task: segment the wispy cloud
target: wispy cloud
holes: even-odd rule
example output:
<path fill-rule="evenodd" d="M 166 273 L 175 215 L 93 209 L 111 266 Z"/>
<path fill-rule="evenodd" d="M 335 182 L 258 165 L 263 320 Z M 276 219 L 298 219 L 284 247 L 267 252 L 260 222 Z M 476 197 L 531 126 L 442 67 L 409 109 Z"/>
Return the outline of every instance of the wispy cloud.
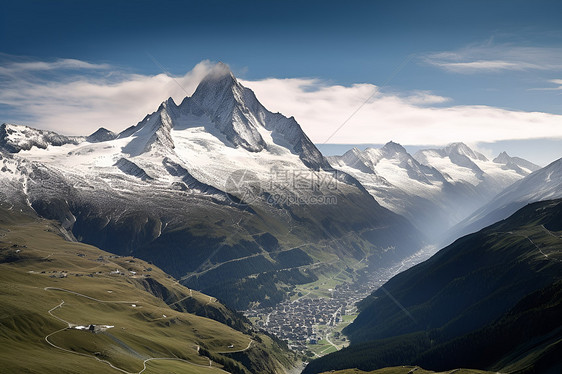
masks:
<path fill-rule="evenodd" d="M 40 61 L 10 62 L 2 64 L 4 65 L 0 67 L 0 75 L 11 75 L 17 73 L 62 70 L 70 69 L 75 70 L 106 70 L 112 67 L 108 64 L 96 64 L 75 59 L 58 59 L 50 62 Z"/>
<path fill-rule="evenodd" d="M 562 90 L 562 79 L 552 79 L 547 82 L 553 83 L 554 85 L 558 85 L 558 87 L 552 87 L 536 88 L 532 88 L 529 90 L 536 90 L 553 91 L 557 91 Z"/>
<path fill-rule="evenodd" d="M 59 60 L 55 62 L 29 62 L 8 64 L 3 72 L 10 71 L 2 79 L 2 90 L 0 90 L 0 105 L 3 105 L 3 115 L 0 122 L 8 121 L 23 122 L 28 125 L 52 130 L 71 135 L 83 135 L 91 133 L 102 126 L 115 131 L 119 131 L 140 121 L 146 114 L 154 111 L 160 103 L 170 97 L 179 102 L 188 94 L 192 93 L 203 76 L 209 71 L 212 64 L 205 60 L 183 76 L 173 77 L 163 74 L 149 76 L 123 72 L 105 65 L 99 65 L 77 60 Z M 42 74 L 47 70 L 51 72 L 46 79 Z"/>
<path fill-rule="evenodd" d="M 480 44 L 474 44 L 455 51 L 438 52 L 429 54 L 422 57 L 423 62 L 433 65 L 451 72 L 467 74 L 490 72 L 531 70 L 562 70 L 562 48 L 552 48 L 530 47 L 518 46 L 510 44 L 496 44 L 491 42 Z"/>
<path fill-rule="evenodd" d="M 545 113 L 512 111 L 488 106 L 460 106 L 451 104 L 451 99 L 426 91 L 404 92 L 388 92 L 370 84 L 355 84 L 350 86 L 334 85 L 318 79 L 270 79 L 255 81 L 243 80 L 243 84 L 255 91 L 258 98 L 269 110 L 278 111 L 288 116 L 294 116 L 313 141 L 322 142 L 350 116 L 359 106 L 364 105 L 329 142 L 342 144 L 383 143 L 392 140 L 405 144 L 427 144 L 436 145 L 459 141 L 470 143 L 515 139 L 562 138 L 562 116 Z M 64 71 L 64 79 L 40 79 L 24 66 L 26 74 L 17 74 L 1 78 L 0 103 L 2 110 L 0 122 L 11 121 L 68 134 L 86 135 L 103 126 L 114 131 L 120 131 L 140 121 L 146 114 L 154 111 L 160 103 L 170 97 L 179 103 L 187 95 L 192 94 L 203 76 L 209 72 L 212 64 L 205 60 L 183 76 L 171 77 L 165 74 L 151 75 L 132 74 L 109 68 L 93 68 L 86 62 L 67 62 L 58 68 L 48 65 L 53 73 L 71 66 L 77 67 L 71 73 Z M 556 79 L 552 83 L 561 84 L 562 80 Z"/>

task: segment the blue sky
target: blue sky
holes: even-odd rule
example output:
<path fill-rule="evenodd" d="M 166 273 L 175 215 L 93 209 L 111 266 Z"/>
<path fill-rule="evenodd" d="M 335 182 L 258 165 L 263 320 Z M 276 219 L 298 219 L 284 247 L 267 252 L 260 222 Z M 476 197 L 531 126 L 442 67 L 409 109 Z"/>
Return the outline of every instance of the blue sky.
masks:
<path fill-rule="evenodd" d="M 274 86 L 285 78 L 301 80 L 298 90 L 326 91 L 330 87 L 356 87 L 345 94 L 358 96 L 356 103 L 341 104 L 341 119 L 349 114 L 376 89 L 385 103 L 400 101 L 409 107 L 418 106 L 426 110 L 454 108 L 459 116 L 481 120 L 483 113 L 466 115 L 459 108 L 481 106 L 506 111 L 501 114 L 507 120 L 515 112 L 537 112 L 562 116 L 562 3 L 558 1 L 307 1 L 90 1 L 18 1 L 2 1 L 0 8 L 0 69 L 0 83 L 6 92 L 17 87 L 28 87 L 30 93 L 62 83 L 76 85 L 76 81 L 110 85 L 166 74 L 183 78 L 203 61 L 223 61 L 270 107 L 279 101 L 263 83 L 263 79 L 276 79 Z M 0 120 L 54 128 L 53 122 L 41 117 L 41 111 L 29 111 L 13 103 L 17 93 L 0 95 Z M 316 143 L 325 142 L 317 131 L 321 119 L 307 119 L 305 110 L 292 110 L 291 101 L 270 109 L 295 116 Z M 482 135 L 482 141 L 493 142 L 518 139 L 516 150 L 539 151 L 534 141 L 526 149 L 521 141 L 525 120 L 532 127 L 537 118 L 519 115 L 513 139 Z M 377 144 L 392 140 L 416 144 L 416 139 L 399 137 L 405 132 L 402 125 L 394 137 L 388 128 L 396 125 L 388 114 L 379 123 L 388 139 L 369 137 L 362 142 Z M 559 116 L 548 117 L 536 137 L 560 139 L 561 134 L 556 126 Z M 356 137 L 334 134 L 331 143 L 356 143 Z M 450 139 L 419 137 L 418 144 L 441 143 Z M 65 110 L 60 97 L 53 108 L 60 112 Z M 329 123 L 323 131 L 327 135 L 338 126 Z M 539 161 L 543 164 L 556 155 L 550 152 Z M 104 117 L 93 112 L 88 115 L 104 122 Z M 154 108 L 165 98 L 155 96 Z M 69 106 L 69 118 L 78 119 Z M 130 119 L 123 128 L 143 117 Z M 41 103 L 43 109 L 54 103 L 50 102 Z M 478 139 L 472 137 L 466 141 L 475 144 Z M 155 91 L 166 97 L 165 89 Z M 70 134 L 82 129 L 66 129 Z M 93 125 L 82 126 L 89 131 Z M 76 100 L 74 107 L 83 105 Z"/>

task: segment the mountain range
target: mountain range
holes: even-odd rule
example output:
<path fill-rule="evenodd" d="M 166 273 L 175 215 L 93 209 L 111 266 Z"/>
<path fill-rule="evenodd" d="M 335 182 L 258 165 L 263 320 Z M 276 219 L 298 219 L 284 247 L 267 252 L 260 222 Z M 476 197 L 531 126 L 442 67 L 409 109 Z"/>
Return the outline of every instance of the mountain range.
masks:
<path fill-rule="evenodd" d="M 534 202 L 558 198 L 562 198 L 562 159 L 558 159 L 547 166 L 512 184 L 497 195 L 490 201 L 453 227 L 448 234 L 449 241 L 453 241 L 456 238 L 472 232 L 477 231 L 493 223 L 506 218 L 525 205 Z"/>
<path fill-rule="evenodd" d="M 504 152 L 491 161 L 462 143 L 454 143 L 441 149 L 433 149 L 421 150 L 412 156 L 400 144 L 390 142 L 380 149 L 368 148 L 363 151 L 354 148 L 343 155 L 327 157 L 334 167 L 355 177 L 375 198 L 381 205 L 407 218 L 432 241 L 438 243 L 442 241 L 451 227 L 460 222 L 486 203 L 502 190 L 540 168 L 540 167 L 520 158 L 511 157 Z"/>
<path fill-rule="evenodd" d="M 312 282 L 321 274 L 336 274 L 344 270 L 354 277 L 354 271 L 367 265 L 383 266 L 415 252 L 424 245 L 458 237 L 467 232 L 457 228 L 458 236 L 451 235 L 450 227 L 461 222 L 507 187 L 519 181 L 528 189 L 538 188 L 542 180 L 523 179 L 540 168 L 528 161 L 502 153 L 492 161 L 462 143 L 455 143 L 441 149 L 421 150 L 412 156 L 399 144 L 391 142 L 380 149 L 352 150 L 341 156 L 323 157 L 295 120 L 266 110 L 250 89 L 243 87 L 224 64 L 217 64 L 201 82 L 191 97 L 187 97 L 178 105 L 170 98 L 137 124 L 117 134 L 103 128 L 86 137 L 65 136 L 20 125 L 4 124 L 0 126 L 0 199 L 22 210 L 31 210 L 43 217 L 59 221 L 72 238 L 121 255 L 134 255 L 153 262 L 189 286 L 217 296 L 235 308 L 244 309 L 252 305 L 272 305 L 282 300 L 295 284 Z M 555 191 L 558 178 L 552 181 Z"/>
<path fill-rule="evenodd" d="M 3 124 L 0 128 L 0 199 L 23 211 L 32 211 L 45 218 L 58 220 L 72 238 L 120 255 L 133 255 L 152 262 L 191 287 L 212 294 L 238 310 L 257 304 L 272 305 L 282 300 L 293 285 L 317 280 L 317 274 L 335 274 L 346 268 L 349 273 L 369 263 L 377 267 L 399 259 L 422 248 L 424 236 L 402 217 L 381 206 L 354 177 L 334 169 L 304 133 L 294 118 L 270 112 L 261 105 L 252 91 L 242 86 L 224 64 L 218 64 L 201 82 L 191 97 L 187 97 L 178 105 L 170 98 L 136 125 L 116 134 L 102 128 L 88 137 L 68 137 L 19 125 Z"/>
<path fill-rule="evenodd" d="M 142 300 L 152 314 L 123 314 L 123 324 L 130 327 L 136 317 L 159 337 L 168 334 L 160 323 L 181 324 L 181 337 L 200 349 L 183 356 L 164 343 L 149 348 L 162 355 L 218 364 L 234 372 L 280 372 L 291 366 L 286 357 L 294 358 L 281 341 L 256 330 L 234 310 L 273 306 L 295 292 L 295 286 L 326 279 L 330 282 L 363 280 L 368 271 L 399 262 L 429 244 L 452 243 L 425 262 L 397 276 L 360 303 L 358 319 L 345 330 L 352 342 L 351 347 L 311 363 L 305 372 L 352 368 L 369 369 L 414 363 L 435 371 L 467 366 L 493 370 L 552 370 L 552 359 L 560 350 L 559 322 L 553 317 L 560 309 L 560 209 L 562 194 L 562 158 L 543 168 L 503 152 L 491 160 L 460 142 L 411 154 L 392 141 L 380 148 L 352 149 L 340 156 L 324 157 L 293 118 L 266 110 L 251 90 L 240 84 L 225 64 L 218 64 L 205 76 L 193 94 L 178 104 L 170 98 L 135 125 L 116 133 L 102 127 L 89 136 L 68 136 L 15 124 L 0 124 L 0 257 L 6 292 L 4 345 L 19 341 L 19 334 L 33 340 L 46 335 L 26 319 L 54 328 L 68 309 L 53 304 L 49 291 L 69 293 L 68 274 L 85 279 L 85 269 L 100 267 L 103 274 L 128 275 L 125 283 L 103 276 L 100 284 Z M 136 370 L 140 358 L 151 356 L 140 348 L 146 336 L 105 336 L 94 344 L 70 331 L 65 349 L 96 357 L 99 365 L 106 361 Z M 77 292 L 106 296 L 94 282 L 79 282 L 72 301 L 92 313 L 109 314 L 105 308 L 84 305 Z M 214 334 L 222 334 L 239 342 L 248 338 L 255 344 L 228 355 L 224 340 L 206 339 Z M 24 306 L 15 299 L 33 294 L 40 306 Z M 164 310 L 175 319 L 159 321 L 151 312 Z M 49 359 L 41 347 L 35 346 L 40 361 Z M 34 310 L 49 306 L 52 319 Z M 479 356 L 475 349 L 480 343 L 489 354 Z M 184 327 L 199 323 L 205 326 L 205 331 Z M 26 277 L 37 284 L 25 292 Z M 94 350 L 96 344 L 107 347 L 107 353 Z M 522 334 L 512 332 L 523 326 Z"/>

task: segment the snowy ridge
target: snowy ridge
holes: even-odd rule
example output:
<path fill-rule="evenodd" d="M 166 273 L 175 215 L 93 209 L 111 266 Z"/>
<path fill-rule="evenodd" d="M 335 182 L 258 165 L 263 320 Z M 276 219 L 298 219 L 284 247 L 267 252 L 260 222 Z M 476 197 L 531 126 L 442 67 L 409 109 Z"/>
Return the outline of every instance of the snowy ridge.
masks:
<path fill-rule="evenodd" d="M 459 222 L 485 203 L 501 190 L 527 175 L 538 166 L 522 159 L 510 157 L 506 154 L 501 154 L 492 162 L 483 155 L 474 151 L 462 143 L 454 143 L 441 149 L 420 150 L 413 157 L 400 145 L 391 141 L 380 149 L 368 148 L 364 151 L 355 148 L 342 155 L 327 158 L 333 166 L 357 178 L 365 187 L 382 205 L 395 212 L 405 216 L 421 230 L 438 240 L 449 227 Z"/>
<path fill-rule="evenodd" d="M 22 150 L 28 150 L 34 147 L 45 149 L 49 146 L 61 146 L 67 144 L 72 144 L 76 145 L 85 140 L 85 137 L 63 136 L 51 131 L 34 129 L 26 126 L 3 123 L 0 127 L 0 150 L 12 153 L 16 153 Z"/>
<path fill-rule="evenodd" d="M 527 204 L 539 201 L 562 198 L 562 158 L 545 167 L 535 171 L 524 178 L 514 183 L 495 197 L 487 204 L 483 206 L 453 228 L 449 241 L 457 237 L 473 232 L 477 231 L 493 223 L 508 217 L 519 209 Z"/>
<path fill-rule="evenodd" d="M 511 157 L 504 151 L 494 158 L 493 162 L 498 163 L 504 165 L 501 167 L 505 170 L 510 169 L 514 170 L 520 174 L 527 174 L 531 173 L 540 169 L 540 167 L 528 161 L 518 157 Z"/>
<path fill-rule="evenodd" d="M 472 150 L 463 143 L 454 143 L 442 149 L 419 150 L 413 157 L 422 164 L 434 167 L 441 172 L 444 177 L 452 183 L 465 182 L 477 187 L 482 186 L 486 188 L 488 196 L 493 196 L 514 182 L 520 179 L 539 167 L 525 160 L 521 159 L 516 160 L 508 156 L 505 152 L 501 154 L 492 161 L 488 160 L 485 156 Z M 526 166 L 523 168 L 516 163 L 518 162 Z"/>

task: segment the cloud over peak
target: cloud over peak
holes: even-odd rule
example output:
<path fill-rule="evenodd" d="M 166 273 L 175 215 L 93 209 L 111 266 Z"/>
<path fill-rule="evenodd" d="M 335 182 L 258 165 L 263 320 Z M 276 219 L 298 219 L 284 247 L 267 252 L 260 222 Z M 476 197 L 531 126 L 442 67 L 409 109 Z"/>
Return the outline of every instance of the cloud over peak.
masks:
<path fill-rule="evenodd" d="M 330 137 L 330 142 L 343 144 L 384 143 L 392 139 L 402 144 L 427 144 L 436 145 L 459 141 L 470 143 L 515 139 L 544 138 L 562 138 L 562 116 L 545 113 L 514 111 L 488 106 L 455 105 L 453 100 L 428 91 L 390 92 L 372 84 L 360 83 L 347 86 L 333 84 L 314 78 L 270 78 L 261 80 L 241 80 L 242 84 L 254 90 L 258 98 L 269 110 L 278 111 L 287 116 L 294 116 L 314 142 L 321 143 Z M 160 103 L 171 96 L 178 103 L 187 95 L 191 95 L 203 77 L 213 69 L 214 64 L 205 60 L 182 76 L 130 74 L 102 64 L 94 64 L 79 60 L 65 59 L 52 62 L 34 61 L 16 62 L 3 66 L 11 72 L 0 77 L 4 88 L 0 92 L 0 103 L 3 109 L 1 122 L 15 122 L 72 135 L 83 135 L 91 133 L 101 126 L 116 132 L 136 123 L 157 108 Z M 44 78 L 40 74 L 46 70 L 56 75 L 59 70 L 63 79 Z M 556 79 L 551 83 L 562 84 Z"/>

